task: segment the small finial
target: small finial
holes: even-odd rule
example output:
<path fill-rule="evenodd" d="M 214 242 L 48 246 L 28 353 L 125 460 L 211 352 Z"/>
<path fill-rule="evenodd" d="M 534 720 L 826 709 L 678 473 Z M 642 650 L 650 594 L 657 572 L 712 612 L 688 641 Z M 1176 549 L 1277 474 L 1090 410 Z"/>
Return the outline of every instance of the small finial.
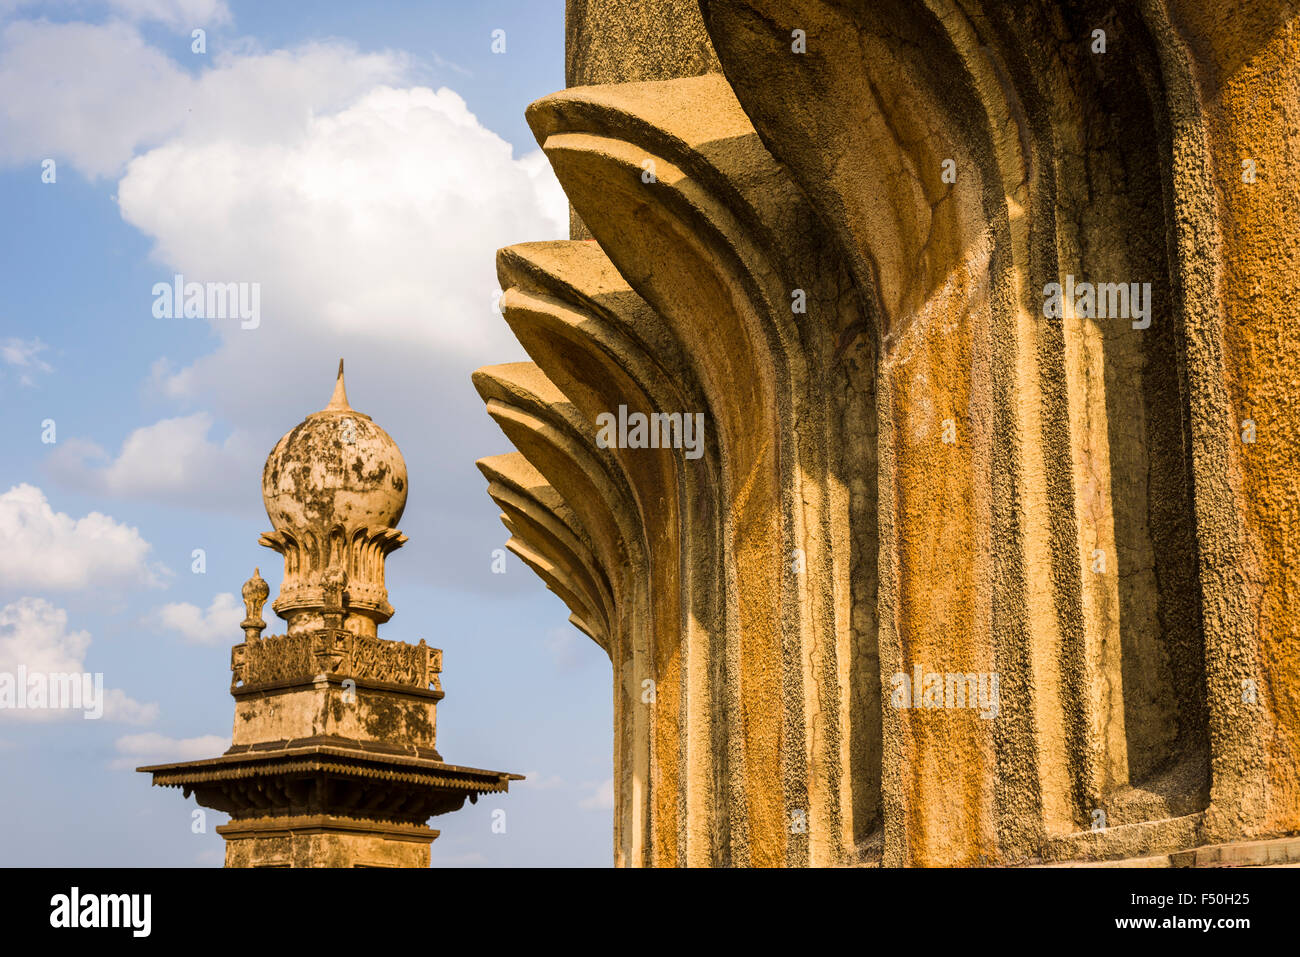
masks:
<path fill-rule="evenodd" d="M 257 641 L 266 625 L 260 614 L 269 595 L 269 586 L 260 576 L 260 570 L 256 568 L 254 574 L 244 585 L 241 592 L 245 604 L 246 616 L 240 626 L 244 630 L 246 641 Z"/>
<path fill-rule="evenodd" d="M 329 566 L 322 575 L 323 597 L 323 614 L 326 627 L 336 630 L 342 629 L 344 618 L 347 612 L 346 593 L 348 585 L 348 577 L 345 569 L 337 566 Z"/>
<path fill-rule="evenodd" d="M 326 408 L 328 410 L 351 410 L 345 390 L 344 375 L 344 362 L 341 357 L 339 364 L 335 387 L 330 401 Z"/>

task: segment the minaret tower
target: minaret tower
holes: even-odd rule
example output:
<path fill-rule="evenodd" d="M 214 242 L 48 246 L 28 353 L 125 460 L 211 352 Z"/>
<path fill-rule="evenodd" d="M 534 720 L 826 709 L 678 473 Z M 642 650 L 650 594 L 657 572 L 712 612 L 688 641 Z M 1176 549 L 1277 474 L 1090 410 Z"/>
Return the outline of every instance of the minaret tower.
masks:
<path fill-rule="evenodd" d="M 394 615 L 383 579 L 386 557 L 408 540 L 397 528 L 407 500 L 407 473 L 400 449 L 383 429 L 348 405 L 341 362 L 331 402 L 284 436 L 269 455 L 263 474 L 263 499 L 274 530 L 259 539 L 284 557 L 284 577 L 272 609 L 287 624 L 284 635 L 263 637 L 262 609 L 271 591 L 256 569 L 241 591 L 245 603 L 244 640 L 232 648 L 232 692 L 236 705 L 232 747 L 219 758 L 140 768 L 156 785 L 181 787 L 203 806 L 232 814 L 230 823 L 216 828 L 226 840 L 226 866 L 427 866 L 436 831 L 427 827 L 428 818 L 455 810 L 482 793 L 505 792 L 517 775 L 445 764 L 435 747 L 442 650 L 379 638 L 378 627 Z"/>

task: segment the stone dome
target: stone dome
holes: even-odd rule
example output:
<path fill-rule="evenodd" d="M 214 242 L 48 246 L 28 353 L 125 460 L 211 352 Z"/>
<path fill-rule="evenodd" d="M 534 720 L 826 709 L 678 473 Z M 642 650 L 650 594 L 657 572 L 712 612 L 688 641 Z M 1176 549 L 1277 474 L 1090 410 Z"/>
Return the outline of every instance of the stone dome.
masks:
<path fill-rule="evenodd" d="M 407 500 L 407 473 L 403 456 L 393 439 L 367 416 L 348 406 L 341 360 L 334 393 L 325 409 L 311 415 L 283 437 L 269 455 L 263 472 L 263 497 L 268 516 L 276 530 L 311 528 L 325 530 L 339 524 L 349 531 L 364 527 L 397 527 Z"/>

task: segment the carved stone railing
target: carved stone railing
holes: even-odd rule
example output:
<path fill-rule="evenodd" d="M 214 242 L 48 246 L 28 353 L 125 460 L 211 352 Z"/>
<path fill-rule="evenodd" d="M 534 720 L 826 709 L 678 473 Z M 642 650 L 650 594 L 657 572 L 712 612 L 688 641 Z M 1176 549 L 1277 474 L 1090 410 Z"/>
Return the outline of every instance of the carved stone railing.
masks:
<path fill-rule="evenodd" d="M 430 647 L 423 639 L 416 645 L 354 634 L 343 630 L 327 629 L 306 634 L 274 636 L 249 640 L 233 646 L 231 655 L 232 695 L 273 688 L 311 683 L 321 676 L 338 679 L 351 679 L 368 685 L 434 693 L 441 699 L 442 650 Z"/>

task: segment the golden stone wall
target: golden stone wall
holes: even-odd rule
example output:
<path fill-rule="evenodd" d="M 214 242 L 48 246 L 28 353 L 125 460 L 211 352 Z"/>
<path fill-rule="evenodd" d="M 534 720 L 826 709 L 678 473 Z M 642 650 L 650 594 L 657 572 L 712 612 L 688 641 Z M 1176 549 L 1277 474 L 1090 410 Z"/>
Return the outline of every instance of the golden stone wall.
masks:
<path fill-rule="evenodd" d="M 567 89 L 534 103 L 527 116 L 575 210 L 574 241 L 512 246 L 498 254 L 504 316 L 534 361 L 478 371 L 474 383 L 518 452 L 480 462 L 519 555 L 567 602 L 574 622 L 610 654 L 614 675 L 615 857 L 619 865 L 987 864 L 1127 857 L 1300 831 L 1300 665 L 1296 624 L 1300 591 L 1300 339 L 1293 313 L 1300 284 L 1300 219 L 1294 177 L 1300 146 L 1300 14 L 1287 2 L 1012 3 L 995 0 L 667 0 L 618 4 L 569 0 Z M 681 448 L 603 447 L 599 422 L 620 409 L 647 414 L 702 413 L 705 431 L 698 458 Z M 1076 289 L 1113 284 L 1051 310 L 1051 284 Z"/>

